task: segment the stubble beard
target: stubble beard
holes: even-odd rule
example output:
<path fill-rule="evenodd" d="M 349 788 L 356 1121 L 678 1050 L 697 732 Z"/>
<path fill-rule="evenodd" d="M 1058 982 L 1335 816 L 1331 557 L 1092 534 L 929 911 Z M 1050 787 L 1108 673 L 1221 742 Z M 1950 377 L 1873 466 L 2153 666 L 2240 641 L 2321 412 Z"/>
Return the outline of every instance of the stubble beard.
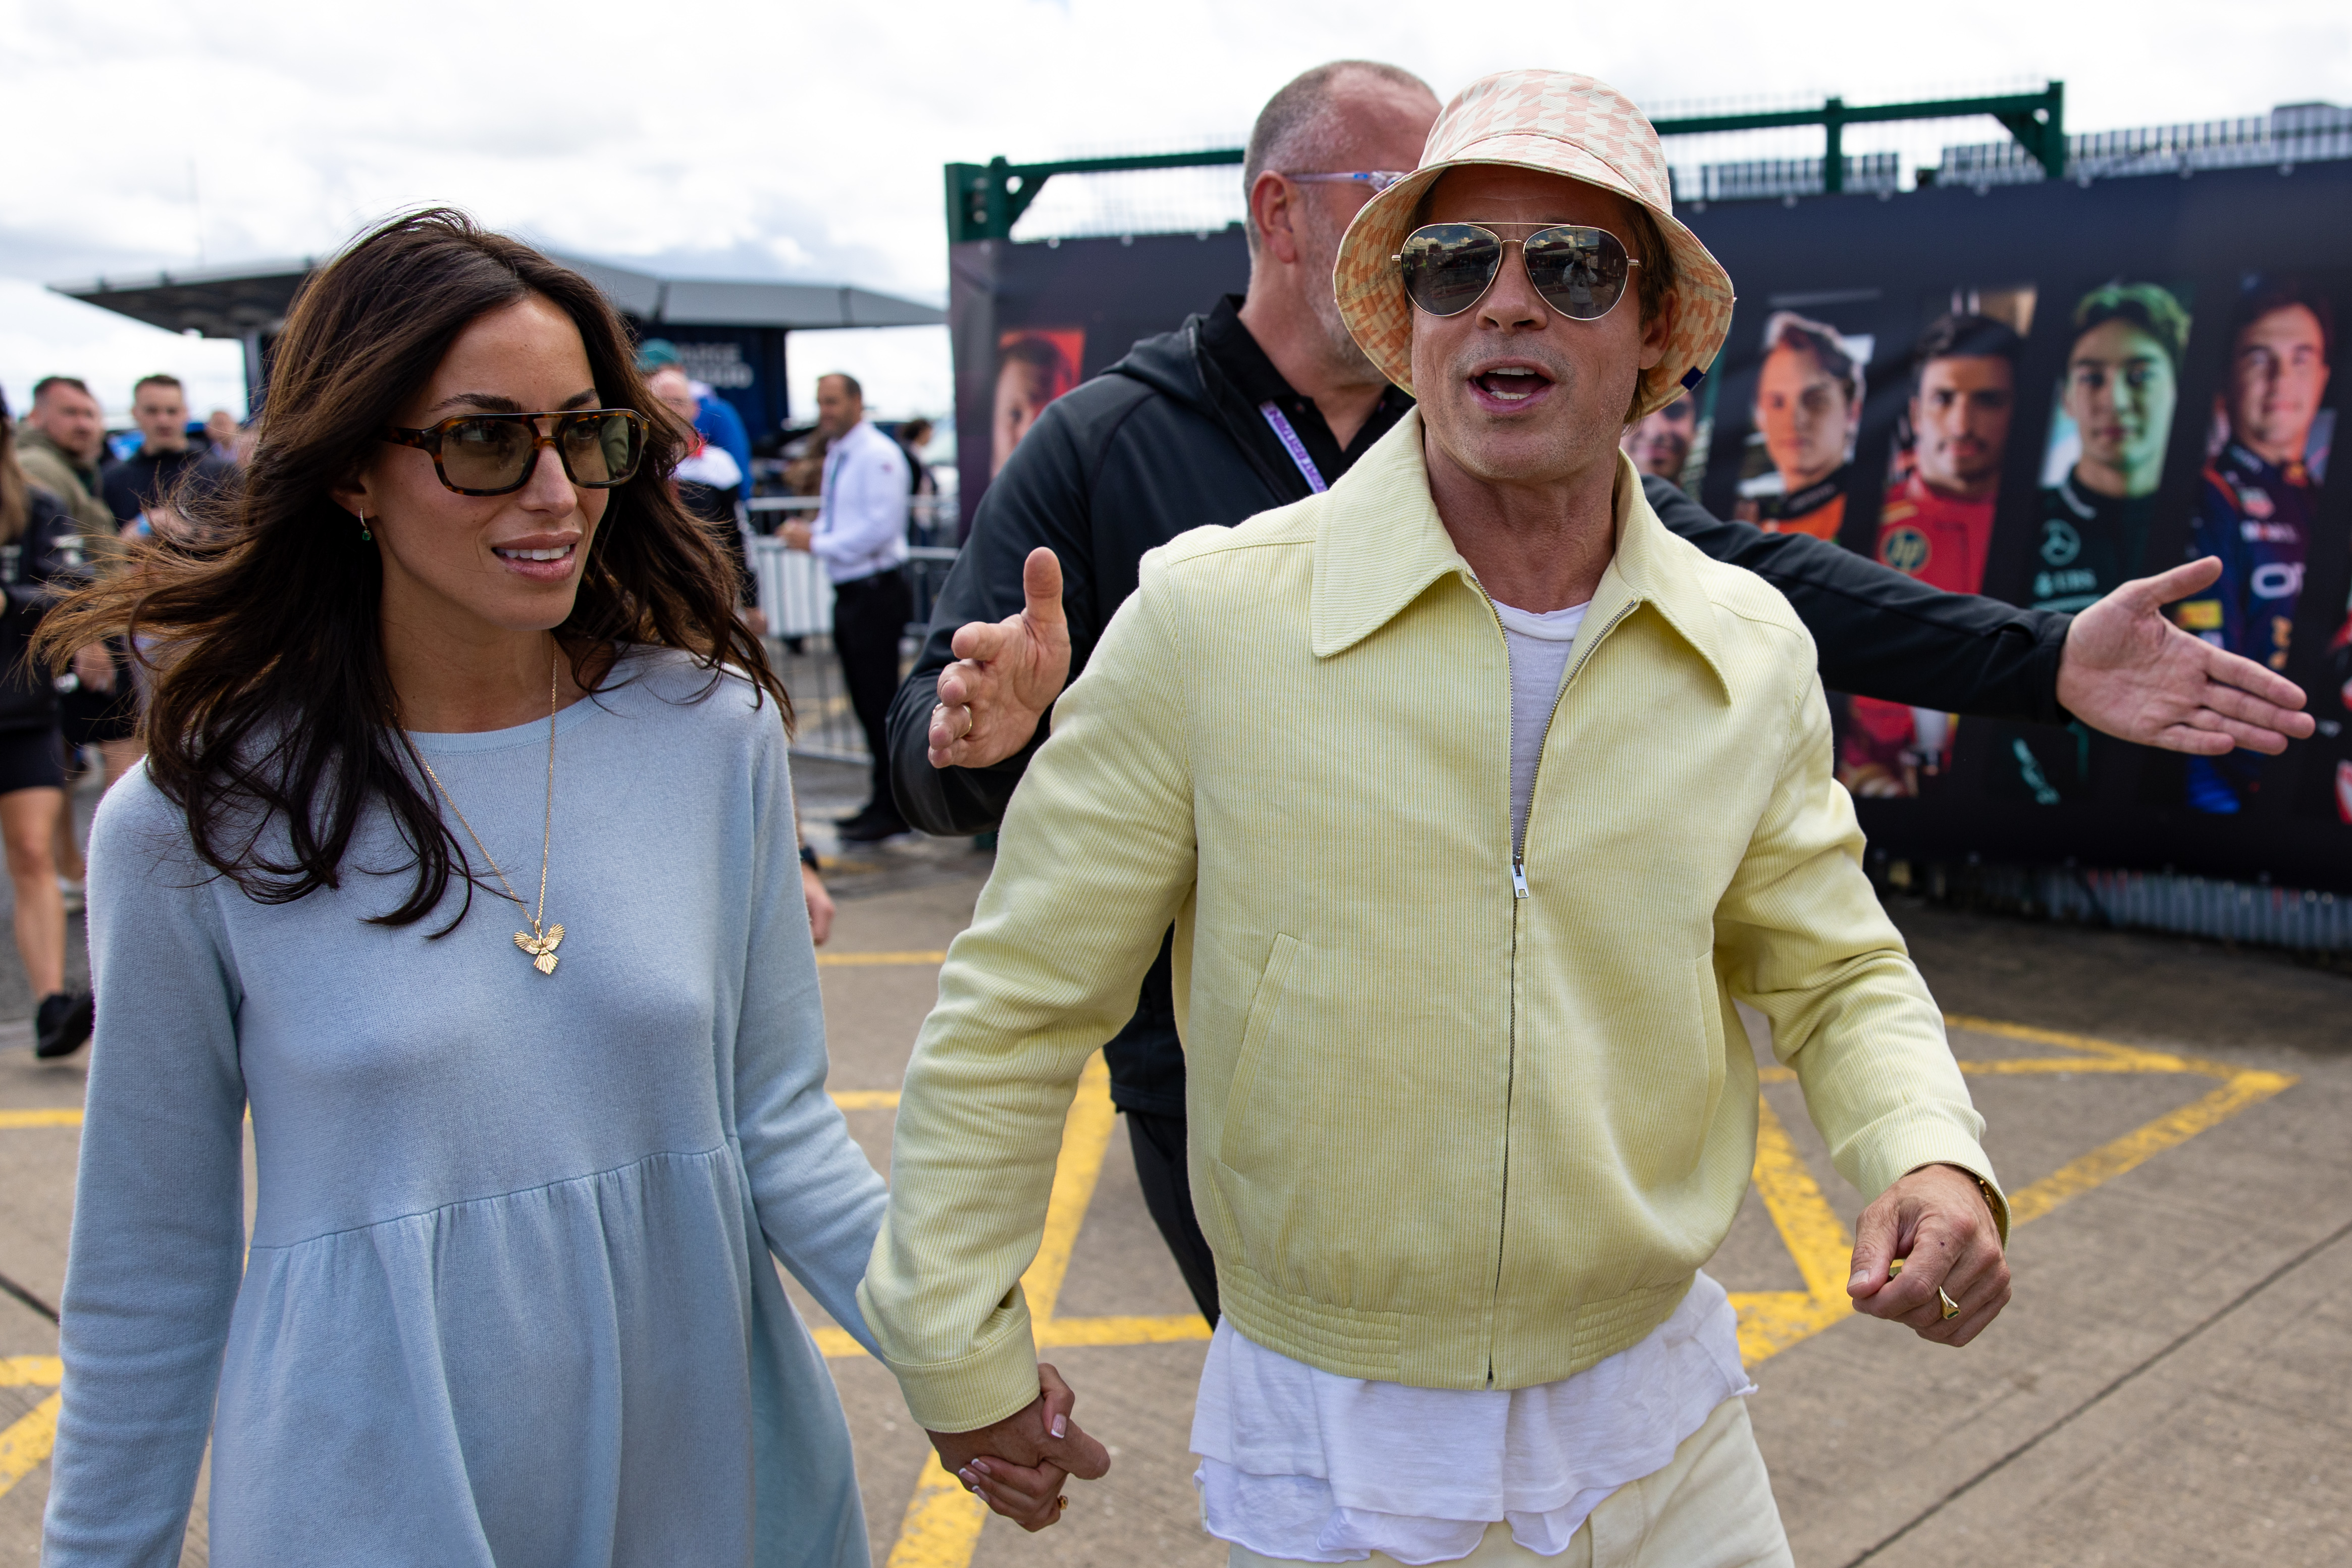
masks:
<path fill-rule="evenodd" d="M 1330 379 L 1341 384 L 1360 385 L 1384 383 L 1385 377 L 1355 340 L 1348 327 L 1338 300 L 1333 282 L 1339 235 L 1326 233 L 1319 224 L 1313 234 L 1312 275 L 1318 280 L 1309 289 L 1309 301 L 1319 331 L 1321 364 Z"/>

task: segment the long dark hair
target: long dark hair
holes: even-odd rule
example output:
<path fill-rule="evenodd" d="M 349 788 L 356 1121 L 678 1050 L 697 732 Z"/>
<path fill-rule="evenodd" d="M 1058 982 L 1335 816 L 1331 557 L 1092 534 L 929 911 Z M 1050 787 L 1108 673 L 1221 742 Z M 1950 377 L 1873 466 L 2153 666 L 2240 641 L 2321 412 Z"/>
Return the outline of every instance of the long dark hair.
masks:
<path fill-rule="evenodd" d="M 38 652 L 61 667 L 75 649 L 109 635 L 151 639 L 143 732 L 152 780 L 184 814 L 195 852 L 258 902 L 287 903 L 339 884 L 343 862 L 370 801 L 380 802 L 415 858 L 409 896 L 373 921 L 396 926 L 418 921 L 439 905 L 455 876 L 467 900 L 440 936 L 464 921 L 477 877 L 423 778 L 419 758 L 400 723 L 380 634 L 381 559 L 330 491 L 362 469 L 399 407 L 427 382 L 458 332 L 478 317 L 536 294 L 557 305 L 577 325 L 600 398 L 640 411 L 648 422 L 647 451 L 636 475 L 609 494 L 572 614 L 554 632 L 582 689 L 595 692 L 625 644 L 687 651 L 717 686 L 730 668 L 776 701 L 789 728 L 792 706 L 759 641 L 736 615 L 737 570 L 717 537 L 679 506 L 669 479 L 690 434 L 651 396 L 635 369 L 627 331 L 602 294 L 579 274 L 449 208 L 409 213 L 363 236 L 306 282 L 276 345 L 257 445 L 244 474 L 208 493 L 184 487 L 172 503 L 189 521 L 185 533 L 136 549 L 124 570 L 82 590 L 45 618 Z M 273 823 L 282 825 L 283 847 L 268 847 Z"/>

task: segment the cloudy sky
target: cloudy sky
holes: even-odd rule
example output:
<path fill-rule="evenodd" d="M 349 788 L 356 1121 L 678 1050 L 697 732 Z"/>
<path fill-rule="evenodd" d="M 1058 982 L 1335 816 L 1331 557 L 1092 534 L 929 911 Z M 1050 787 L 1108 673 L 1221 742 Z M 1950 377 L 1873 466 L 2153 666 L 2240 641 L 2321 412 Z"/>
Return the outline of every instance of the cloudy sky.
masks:
<path fill-rule="evenodd" d="M 236 345 L 181 340 L 47 292 L 47 281 L 327 253 L 366 222 L 410 205 L 447 201 L 554 247 L 700 276 L 845 280 L 940 303 L 946 288 L 941 163 L 1238 144 L 1264 97 L 1301 68 L 1339 55 L 1385 58 L 1422 73 L 1444 96 L 1490 69 L 1542 63 L 1602 75 L 1654 110 L 1732 102 L 1792 106 L 1834 91 L 1857 103 L 2066 81 L 2070 128 L 2082 131 L 2263 112 L 2279 101 L 2352 101 L 2352 11 L 2339 0 L 1979 5 L 1685 4 L 1602 8 L 1323 0 L 898 0 L 891 5 L 719 4 L 405 6 L 114 0 L 103 6 L 0 0 L 0 77 L 13 141 L 0 209 L 0 381 L 16 405 L 41 374 L 83 373 L 118 406 L 136 374 L 166 367 L 188 379 L 199 405 L 243 406 Z M 796 336 L 793 404 L 806 407 L 813 376 L 836 364 L 860 372 L 884 414 L 944 410 L 950 387 L 943 329 Z M 1849 133 L 1849 152 L 1897 144 L 1929 163 L 1938 142 L 1992 139 L 1990 122 Z M 1817 153 L 1818 132 L 1796 132 L 1715 153 L 1716 157 Z M 1196 205 L 1225 199 L 1214 184 L 1190 193 Z"/>

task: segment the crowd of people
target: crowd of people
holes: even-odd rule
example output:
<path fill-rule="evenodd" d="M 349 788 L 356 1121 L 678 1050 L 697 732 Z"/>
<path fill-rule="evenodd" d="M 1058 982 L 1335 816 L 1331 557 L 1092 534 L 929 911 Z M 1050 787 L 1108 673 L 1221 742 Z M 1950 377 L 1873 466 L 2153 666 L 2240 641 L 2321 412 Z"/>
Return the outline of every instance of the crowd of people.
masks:
<path fill-rule="evenodd" d="M 65 1373 L 44 1546 L 56 1568 L 173 1561 L 207 1451 L 217 1561 L 866 1563 L 868 1542 L 839 1396 L 775 1262 L 892 1372 L 947 1468 L 1000 1514 L 1042 1530 L 1111 1461 L 1035 1347 L 1020 1279 L 1038 1248 L 1066 1115 L 1085 1062 L 1105 1047 L 1149 1205 L 1213 1330 L 1191 1433 L 1205 1525 L 1235 1563 L 1586 1561 L 1652 1568 L 1788 1563 L 1726 1293 L 1705 1271 L 1748 1187 L 1759 1069 L 1733 1002 L 1759 1009 L 1863 1211 L 1847 1288 L 1860 1312 L 1960 1348 L 2009 1301 L 2008 1205 L 1934 1003 L 1862 871 L 1853 803 L 1837 783 L 1823 681 L 1911 707 L 2084 724 L 2195 754 L 2279 750 L 2312 727 L 2284 678 L 2164 620 L 2219 569 L 2193 562 L 2064 613 L 1953 593 L 1810 534 L 1717 520 L 1619 449 L 1624 429 L 1681 407 L 1728 331 L 1732 279 L 1675 214 L 1659 142 L 1633 104 L 1588 76 L 1505 70 L 1441 102 L 1407 71 L 1355 60 L 1310 70 L 1269 101 L 1249 141 L 1249 287 L 1046 405 L 996 475 L 896 697 L 909 471 L 845 374 L 824 383 L 822 508 L 785 538 L 825 564 L 850 692 L 876 759 L 858 835 L 1000 827 L 1000 856 L 905 1075 L 887 1191 L 834 1105 L 787 751 L 793 716 L 720 523 L 745 469 L 694 387 L 571 268 L 445 209 L 367 232 L 310 280 L 276 345 L 268 415 L 238 483 L 206 485 L 165 426 L 185 409 L 142 383 L 145 467 L 86 491 L 140 500 L 80 578 L 49 577 L 24 669 L 107 668 L 130 634 L 145 760 L 106 795 L 91 836 L 88 900 L 97 1017 L 60 1338 Z M 1790 449 L 1843 463 L 1833 344 L 1787 328 Z M 19 561 L 79 536 L 63 501 L 25 501 Z M 247 1112 L 261 1178 L 248 1237 L 242 1174 Z"/>
<path fill-rule="evenodd" d="M 94 771 L 109 787 L 139 760 L 134 672 L 121 638 L 76 649 L 68 669 L 53 674 L 29 657 L 32 636 L 46 610 L 63 593 L 121 566 L 123 542 L 173 531 L 176 505 L 214 489 L 249 447 L 249 432 L 224 409 L 192 426 L 183 383 L 160 373 L 140 379 L 131 391 L 138 445 L 120 458 L 110 456 L 101 405 L 84 379 L 55 374 L 37 381 L 21 421 L 12 419 L 0 398 L 0 575 L 6 588 L 5 631 L 0 631 L 0 828 L 12 889 L 16 942 L 36 1004 L 34 1050 L 42 1060 L 70 1056 L 91 1036 L 93 1000 L 89 989 L 68 987 L 66 972 L 68 919 L 85 910 L 84 858 L 69 795 Z"/>

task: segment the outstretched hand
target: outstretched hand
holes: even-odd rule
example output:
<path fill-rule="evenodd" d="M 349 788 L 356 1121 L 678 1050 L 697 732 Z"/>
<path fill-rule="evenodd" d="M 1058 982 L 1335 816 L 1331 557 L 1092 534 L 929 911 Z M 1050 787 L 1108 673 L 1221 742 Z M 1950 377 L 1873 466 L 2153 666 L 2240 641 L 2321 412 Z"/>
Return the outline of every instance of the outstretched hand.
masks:
<path fill-rule="evenodd" d="M 994 1511 L 1034 1532 L 1056 1522 L 1063 1510 L 1062 1484 L 1066 1476 L 1091 1480 L 1106 1475 L 1110 1464 L 1106 1448 L 1078 1427 L 1072 1417 L 1076 1395 L 1053 1365 L 1039 1364 L 1040 1398 L 1014 1414 L 989 1426 L 964 1433 L 929 1433 L 943 1465 Z"/>
<path fill-rule="evenodd" d="M 2162 606 L 2196 594 L 2218 580 L 2222 563 L 2210 556 L 2125 584 L 2076 616 L 2068 630 L 2058 677 L 2058 701 L 2091 728 L 2127 741 L 2193 754 L 2220 755 L 2238 745 L 2274 755 L 2315 729 L 2302 689 L 2260 664 L 2221 649 L 2180 629 L 2162 615 Z"/>
<path fill-rule="evenodd" d="M 1049 548 L 1033 549 L 1024 565 L 1024 608 L 998 623 L 971 622 L 956 630 L 950 646 L 958 659 L 941 671 L 928 734 L 928 757 L 934 768 L 987 766 L 1017 753 L 1034 734 L 1044 713 L 1064 689 L 1070 665 L 1070 638 L 1062 603 L 1063 579 L 1057 558 Z"/>
<path fill-rule="evenodd" d="M 1995 1318 L 2011 1299 L 2011 1276 L 1994 1217 L 1975 1177 L 1955 1166 L 1927 1165 L 1905 1175 L 1865 1209 L 1858 1220 L 1848 1291 L 1858 1312 L 1910 1325 L 1925 1340 L 1954 1346 L 1965 1345 Z M 1944 1296 L 1959 1308 L 1955 1317 L 1944 1317 Z M 1900 1274 L 1890 1272 L 1890 1262 L 1903 1259 Z"/>

